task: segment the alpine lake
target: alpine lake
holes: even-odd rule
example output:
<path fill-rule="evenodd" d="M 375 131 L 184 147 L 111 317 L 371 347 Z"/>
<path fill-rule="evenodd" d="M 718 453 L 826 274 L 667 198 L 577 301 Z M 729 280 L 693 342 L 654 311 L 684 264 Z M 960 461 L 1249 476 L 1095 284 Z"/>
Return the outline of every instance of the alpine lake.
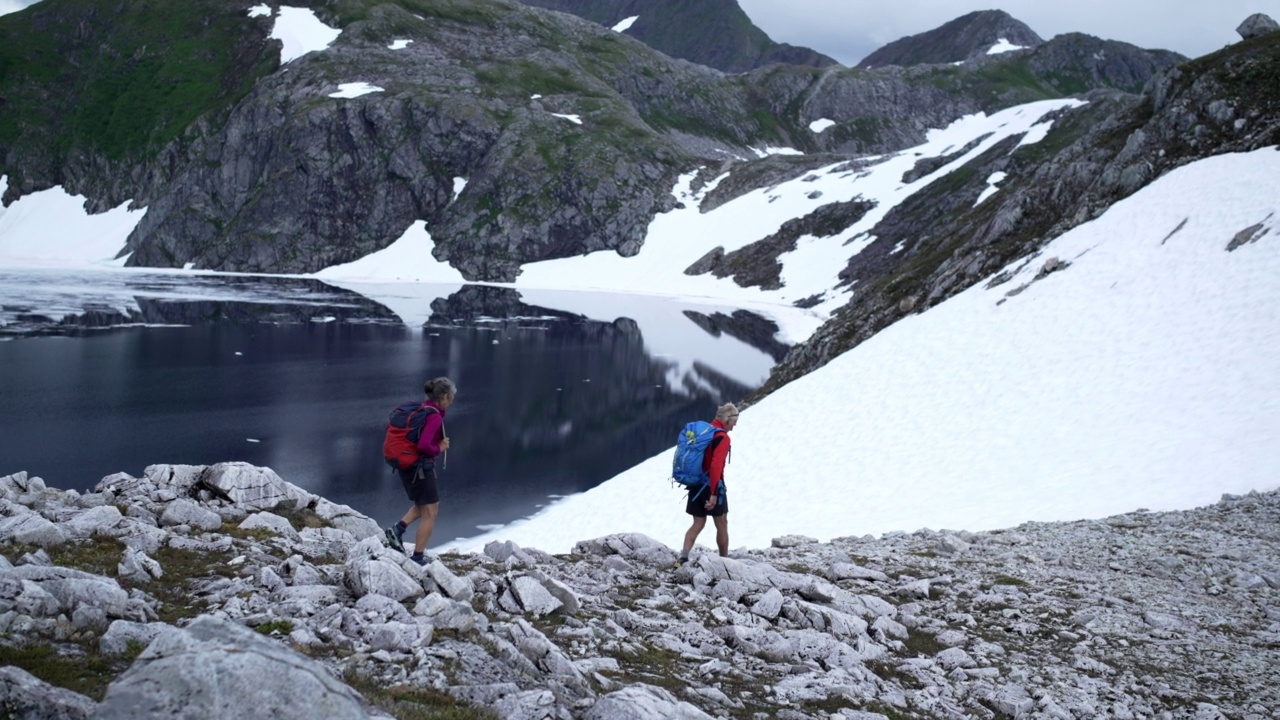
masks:
<path fill-rule="evenodd" d="M 89 491 L 105 476 L 121 471 L 138 477 L 151 464 L 205 465 L 236 460 L 269 467 L 288 481 L 389 525 L 409 507 L 399 480 L 380 455 L 388 413 L 399 402 L 421 399 L 424 380 L 444 375 L 460 389 L 445 421 L 452 448 L 437 463 L 442 502 L 432 548 L 524 518 L 560 497 L 584 491 L 673 446 L 678 429 L 690 419 L 709 419 L 718 403 L 741 400 L 765 381 L 771 368 L 787 351 L 772 320 L 732 307 L 651 296 L 523 290 L 491 285 L 339 284 L 314 279 L 113 270 L 107 271 L 0 270 L 0 476 L 24 470 L 54 487 Z M 668 478 L 654 477 L 655 500 L 668 496 Z"/>

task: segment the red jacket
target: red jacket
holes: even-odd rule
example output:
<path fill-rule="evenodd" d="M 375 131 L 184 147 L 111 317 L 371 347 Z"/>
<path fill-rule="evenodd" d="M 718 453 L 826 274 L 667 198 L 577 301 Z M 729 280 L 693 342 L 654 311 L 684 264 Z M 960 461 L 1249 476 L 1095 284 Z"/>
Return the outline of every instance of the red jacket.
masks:
<path fill-rule="evenodd" d="M 703 469 L 710 474 L 710 493 L 714 495 L 717 491 L 722 480 L 725 466 L 729 454 L 731 441 L 728 432 L 720 420 L 716 419 L 711 424 L 719 430 L 712 442 L 704 459 Z"/>

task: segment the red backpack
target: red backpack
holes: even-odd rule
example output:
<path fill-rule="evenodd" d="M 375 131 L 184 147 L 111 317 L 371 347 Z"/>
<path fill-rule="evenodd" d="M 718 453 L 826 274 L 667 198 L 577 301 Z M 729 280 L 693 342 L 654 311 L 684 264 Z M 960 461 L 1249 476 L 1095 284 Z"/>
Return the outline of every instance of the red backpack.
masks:
<path fill-rule="evenodd" d="M 384 460 L 394 469 L 404 471 L 420 461 L 421 455 L 417 445 L 425 424 L 426 419 L 430 414 L 438 412 L 437 408 L 415 401 L 400 404 L 391 412 L 385 435 L 383 447 Z"/>

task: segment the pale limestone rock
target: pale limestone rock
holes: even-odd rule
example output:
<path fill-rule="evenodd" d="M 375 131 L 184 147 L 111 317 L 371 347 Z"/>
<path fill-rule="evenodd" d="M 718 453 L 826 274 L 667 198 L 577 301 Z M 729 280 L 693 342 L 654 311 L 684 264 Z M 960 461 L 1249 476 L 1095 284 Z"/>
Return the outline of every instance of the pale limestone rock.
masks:
<path fill-rule="evenodd" d="M 278 720 L 365 720 L 370 717 L 357 694 L 319 663 L 245 627 L 208 616 L 200 616 L 184 629 L 169 628 L 155 639 L 124 674 L 111 684 L 95 716 L 96 720 L 142 720 L 244 717 L 247 709 L 252 708 L 253 716 Z"/>

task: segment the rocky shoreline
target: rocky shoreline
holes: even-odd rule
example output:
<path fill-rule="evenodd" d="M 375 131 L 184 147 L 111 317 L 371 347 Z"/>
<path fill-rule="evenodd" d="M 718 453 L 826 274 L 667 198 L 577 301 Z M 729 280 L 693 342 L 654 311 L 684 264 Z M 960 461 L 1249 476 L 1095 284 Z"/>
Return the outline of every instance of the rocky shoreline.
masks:
<path fill-rule="evenodd" d="M 422 568 L 382 545 L 377 522 L 289 484 L 267 468 L 226 462 L 211 466 L 150 466 L 138 479 L 122 473 L 104 478 L 91 493 L 57 490 L 22 472 L 0 480 L 0 717 L 30 718 L 272 717 L 277 718 L 857 718 L 1271 718 L 1280 713 L 1280 491 L 1225 497 L 1216 505 L 1183 512 L 1137 512 L 1095 521 L 1036 523 L 984 533 L 922 531 L 820 542 L 794 535 L 726 559 L 706 552 L 674 571 L 675 551 L 644 535 L 622 534 L 582 541 L 566 556 L 494 542 L 481 554 L 442 554 Z"/>

